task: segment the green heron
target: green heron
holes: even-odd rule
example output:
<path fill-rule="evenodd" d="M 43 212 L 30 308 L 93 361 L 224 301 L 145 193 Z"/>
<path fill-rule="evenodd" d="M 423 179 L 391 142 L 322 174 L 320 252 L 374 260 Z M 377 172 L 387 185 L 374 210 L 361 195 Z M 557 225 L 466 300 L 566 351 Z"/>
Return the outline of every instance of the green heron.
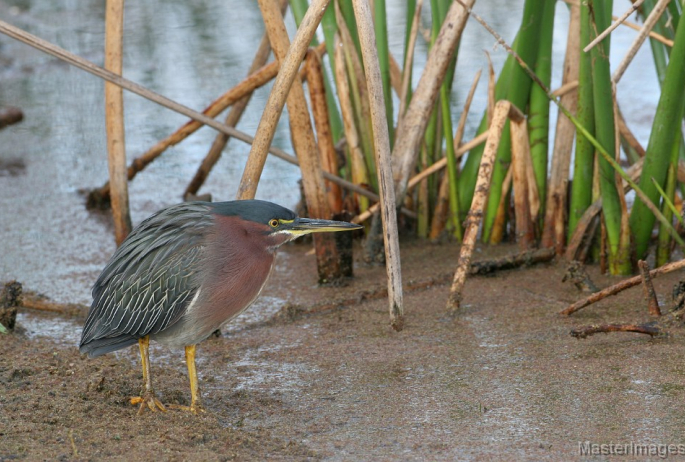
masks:
<path fill-rule="evenodd" d="M 131 404 L 140 404 L 139 415 L 146 407 L 166 411 L 165 406 L 155 397 L 150 373 L 149 344 L 150 339 L 171 347 L 185 347 L 191 394 L 191 406 L 175 406 L 195 413 L 201 410 L 195 361 L 195 346 L 251 305 L 258 296 L 272 270 L 276 251 L 283 244 L 307 233 L 352 230 L 361 226 L 344 222 L 299 218 L 294 212 L 270 202 L 254 200 L 215 203 L 189 202 L 168 207 L 156 213 L 138 225 L 116 251 L 95 283 L 92 292 L 94 300 L 85 323 L 79 347 L 81 352 L 94 357 L 139 343 L 144 383 L 142 395 L 131 399 Z"/>

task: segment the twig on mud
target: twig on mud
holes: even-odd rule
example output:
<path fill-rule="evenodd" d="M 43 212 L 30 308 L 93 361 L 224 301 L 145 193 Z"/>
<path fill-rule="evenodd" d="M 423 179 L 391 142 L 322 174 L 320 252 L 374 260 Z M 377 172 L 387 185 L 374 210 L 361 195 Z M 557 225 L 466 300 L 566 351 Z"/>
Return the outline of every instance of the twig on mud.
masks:
<path fill-rule="evenodd" d="M 645 334 L 652 336 L 652 337 L 660 334 L 663 332 L 657 327 L 650 324 L 643 324 L 639 325 L 633 324 L 605 324 L 601 325 L 595 325 L 587 326 L 571 330 L 570 335 L 576 338 L 586 338 L 597 333 L 622 332 L 631 332 Z"/>
<path fill-rule="evenodd" d="M 494 259 L 479 261 L 471 263 L 470 275 L 481 275 L 493 272 L 499 270 L 513 269 L 522 266 L 527 266 L 532 264 L 550 261 L 555 257 L 555 251 L 552 247 L 527 251 Z"/>
<path fill-rule="evenodd" d="M 38 295 L 28 293 L 24 293 L 21 300 L 21 306 L 25 308 L 41 311 L 51 312 L 73 317 L 86 313 L 88 309 L 85 305 L 66 303 L 65 304 L 52 302 Z"/>
<path fill-rule="evenodd" d="M 16 281 L 12 281 L 0 284 L 5 287 L 0 293 L 0 312 L 3 306 L 18 306 L 35 310 L 52 312 L 73 317 L 81 315 L 87 312 L 88 307 L 82 304 L 60 303 L 56 303 L 51 301 L 46 297 L 31 291 L 23 290 L 22 284 Z"/>
<path fill-rule="evenodd" d="M 649 272 L 649 266 L 645 260 L 638 260 L 638 266 L 642 280 L 645 298 L 647 299 L 649 314 L 653 316 L 661 316 L 659 305 L 654 288 Z"/>
<path fill-rule="evenodd" d="M 622 281 L 575 303 L 574 303 L 559 313 L 563 315 L 569 315 L 589 305 L 609 296 L 614 295 L 624 290 L 639 284 L 642 280 L 642 276 L 635 276 Z M 670 263 L 649 272 L 650 278 L 655 278 L 661 275 L 666 274 L 685 267 L 685 259 L 679 261 Z"/>

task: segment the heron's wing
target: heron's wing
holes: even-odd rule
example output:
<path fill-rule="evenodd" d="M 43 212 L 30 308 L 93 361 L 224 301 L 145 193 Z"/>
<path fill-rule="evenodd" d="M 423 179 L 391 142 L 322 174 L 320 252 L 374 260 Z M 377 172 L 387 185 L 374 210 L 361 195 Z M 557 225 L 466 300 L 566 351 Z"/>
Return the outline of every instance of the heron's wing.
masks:
<path fill-rule="evenodd" d="M 212 218 L 207 205 L 200 203 L 184 203 L 164 209 L 141 223 L 117 250 L 94 285 L 92 293 L 94 300 L 84 327 L 80 347 L 82 352 L 98 355 L 133 344 L 143 336 L 160 332 L 178 320 L 188 307 L 199 288 L 198 272 L 203 254 L 205 237 L 212 224 Z"/>

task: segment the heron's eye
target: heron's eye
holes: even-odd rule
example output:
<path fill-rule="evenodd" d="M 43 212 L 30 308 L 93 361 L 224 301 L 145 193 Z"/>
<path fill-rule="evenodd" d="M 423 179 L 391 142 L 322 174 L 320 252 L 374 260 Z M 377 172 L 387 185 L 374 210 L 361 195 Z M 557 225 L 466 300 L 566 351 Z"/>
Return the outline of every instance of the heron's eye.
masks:
<path fill-rule="evenodd" d="M 272 219 L 269 221 L 269 225 L 273 228 L 275 228 L 279 226 L 279 221 L 276 219 Z"/>

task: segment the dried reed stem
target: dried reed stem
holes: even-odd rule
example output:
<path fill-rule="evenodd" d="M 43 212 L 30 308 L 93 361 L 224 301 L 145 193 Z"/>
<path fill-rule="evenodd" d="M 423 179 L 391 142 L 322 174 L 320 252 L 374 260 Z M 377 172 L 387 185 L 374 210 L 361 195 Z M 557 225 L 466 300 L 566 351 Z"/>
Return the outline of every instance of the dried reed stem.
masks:
<path fill-rule="evenodd" d="M 401 85 L 401 90 L 399 96 L 400 104 L 398 113 L 400 118 L 404 117 L 407 101 L 407 97 L 411 83 L 412 68 L 419 23 L 420 15 L 424 0 L 418 0 L 412 21 L 409 38 L 407 44 L 407 50 L 404 62 Z"/>
<path fill-rule="evenodd" d="M 528 167 L 530 163 L 530 150 L 528 132 L 525 118 L 522 122 L 516 123 L 512 121 L 511 128 L 512 167 L 513 175 L 514 202 L 516 218 L 516 238 L 522 250 L 526 250 L 534 246 L 535 242 L 534 226 L 529 193 L 529 188 L 535 188 L 535 182 L 529 184 Z"/>
<path fill-rule="evenodd" d="M 352 182 L 359 185 L 364 184 L 368 184 L 369 180 L 364 158 L 360 143 L 360 138 L 354 118 L 354 110 L 352 106 L 349 81 L 345 67 L 345 61 L 343 48 L 340 36 L 336 33 L 335 40 L 334 71 L 336 75 L 337 88 L 344 131 L 350 158 L 349 160 Z M 364 201 L 357 199 L 362 210 L 368 209 L 368 201 Z"/>
<path fill-rule="evenodd" d="M 643 260 L 638 260 L 638 266 L 642 280 L 644 295 L 647 301 L 649 314 L 653 316 L 661 316 L 658 300 L 656 294 L 649 272 L 649 266 L 647 262 Z"/>
<path fill-rule="evenodd" d="M 395 194 L 391 167 L 390 144 L 379 64 L 372 18 L 368 0 L 352 0 L 357 23 L 363 59 L 366 71 L 369 99 L 374 138 L 374 147 L 382 212 L 384 245 L 386 257 L 386 267 L 388 278 L 388 294 L 391 325 L 397 331 L 402 330 L 404 321 L 399 242 L 395 203 Z"/>
<path fill-rule="evenodd" d="M 548 191 L 540 191 L 540 194 L 547 194 L 543 233 L 541 243 L 542 247 L 554 247 L 558 254 L 563 254 L 566 240 L 566 213 L 568 189 L 568 181 L 570 170 L 570 162 L 575 132 L 575 128 L 571 120 L 559 110 L 555 135 L 554 150 L 554 155 L 552 163 Z M 571 14 L 567 39 L 567 49 L 564 64 L 564 74 L 561 81 L 564 85 L 579 79 L 580 38 L 580 6 L 576 4 L 571 6 Z M 571 114 L 575 113 L 578 99 L 577 90 L 573 90 L 561 96 L 560 104 L 568 109 Z"/>
<path fill-rule="evenodd" d="M 248 98 L 254 90 L 264 85 L 273 79 L 278 71 L 278 62 L 272 62 L 253 73 L 218 98 L 203 110 L 202 114 L 210 117 L 214 117 L 230 106 L 244 98 Z M 135 176 L 158 157 L 167 149 L 181 142 L 206 124 L 197 120 L 190 120 L 180 127 L 172 134 L 161 140 L 140 156 L 133 160 L 127 171 L 128 181 L 132 180 Z M 208 173 L 210 166 L 205 164 L 205 160 L 200 168 L 208 170 L 202 174 L 198 171 L 188 188 L 187 192 L 196 193 L 202 183 L 199 176 Z M 94 192 L 102 198 L 106 200 L 109 194 L 109 182 Z M 228 133 L 220 132 L 220 134 L 228 139 Z M 232 126 L 236 124 L 227 125 Z"/>
<path fill-rule="evenodd" d="M 659 42 L 669 47 L 674 47 L 674 41 L 669 39 L 662 35 L 651 31 L 648 34 L 650 38 L 654 39 Z M 632 23 L 628 21 L 625 21 L 621 24 L 636 31 L 641 31 L 644 26 L 645 25 L 641 26 L 637 24 Z M 614 15 L 613 19 L 615 20 L 617 19 Z"/>
<path fill-rule="evenodd" d="M 620 324 L 604 324 L 602 325 L 594 325 L 573 329 L 570 333 L 573 337 L 580 338 L 584 338 L 598 333 L 621 332 L 630 332 L 650 335 L 652 337 L 660 334 L 662 332 L 658 327 L 650 325 Z"/>
<path fill-rule="evenodd" d="M 112 187 L 112 195 L 111 200 L 116 242 L 119 246 L 131 231 L 131 222 L 129 208 L 128 185 L 126 175 L 125 133 L 124 125 L 123 88 L 105 81 L 105 112 L 108 156 L 109 176 Z M 105 68 L 113 73 L 121 75 L 122 67 L 123 31 L 124 0 L 107 0 L 106 5 L 105 58 L 104 62 Z"/>
<path fill-rule="evenodd" d="M 517 119 L 523 117 L 517 109 L 510 102 L 503 100 L 496 104 L 484 152 L 482 156 L 472 204 L 466 219 L 464 237 L 456 269 L 447 304 L 447 309 L 454 315 L 459 308 L 462 297 L 462 290 L 470 267 L 470 263 L 476 239 L 481 222 L 489 191 L 493 167 L 505 124 L 508 117 L 512 116 Z"/>
<path fill-rule="evenodd" d="M 325 95 L 324 80 L 321 58 L 315 51 L 310 50 L 307 55 L 306 61 L 307 79 L 314 122 L 316 129 L 318 146 L 321 157 L 321 163 L 323 170 L 332 174 L 338 174 L 338 162 L 328 115 L 328 108 Z M 326 190 L 330 209 L 333 214 L 341 213 L 343 208 L 342 197 L 342 191 L 340 186 L 326 179 Z"/>

